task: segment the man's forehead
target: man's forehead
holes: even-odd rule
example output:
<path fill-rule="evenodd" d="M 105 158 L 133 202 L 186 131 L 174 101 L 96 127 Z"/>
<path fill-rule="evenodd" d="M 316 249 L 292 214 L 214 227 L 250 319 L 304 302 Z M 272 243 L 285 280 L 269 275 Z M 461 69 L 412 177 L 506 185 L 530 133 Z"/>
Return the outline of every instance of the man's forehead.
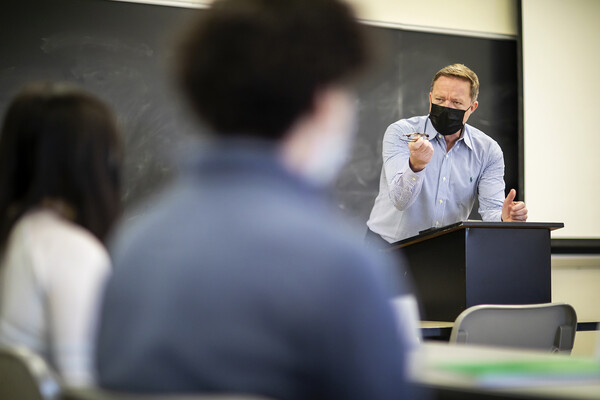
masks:
<path fill-rule="evenodd" d="M 450 88 L 457 90 L 462 90 L 466 89 L 468 92 L 470 89 L 470 82 L 469 80 L 457 77 L 453 77 L 441 76 L 434 82 L 433 89 Z"/>
<path fill-rule="evenodd" d="M 432 91 L 433 93 L 440 92 L 445 92 L 450 91 L 451 94 L 455 96 L 463 96 L 470 97 L 470 82 L 467 80 L 455 77 L 450 77 L 442 76 L 436 80 L 433 86 Z"/>

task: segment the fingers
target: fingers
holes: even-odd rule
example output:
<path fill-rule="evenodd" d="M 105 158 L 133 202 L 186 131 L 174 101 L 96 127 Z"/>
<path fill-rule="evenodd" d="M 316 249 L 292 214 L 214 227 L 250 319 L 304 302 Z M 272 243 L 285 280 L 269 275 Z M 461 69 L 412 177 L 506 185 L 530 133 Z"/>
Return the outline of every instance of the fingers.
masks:
<path fill-rule="evenodd" d="M 504 202 L 502 210 L 502 220 L 508 222 L 523 222 L 527 220 L 528 215 L 528 211 L 524 202 L 520 201 L 514 201 L 516 194 L 516 189 L 511 189 L 508 194 Z"/>
<path fill-rule="evenodd" d="M 524 202 L 513 202 L 510 208 L 510 219 L 517 221 L 523 222 L 527 220 L 528 215 L 528 211 Z"/>
<path fill-rule="evenodd" d="M 411 152 L 415 151 L 419 149 L 424 145 L 425 141 L 424 139 L 419 137 L 417 140 L 409 142 L 409 149 Z"/>
<path fill-rule="evenodd" d="M 409 149 L 412 155 L 426 155 L 433 154 L 433 147 L 431 143 L 427 140 L 420 138 L 415 141 L 409 143 Z"/>
<path fill-rule="evenodd" d="M 514 212 L 527 211 L 526 208 L 525 203 L 520 201 L 516 201 L 518 202 L 513 202 L 511 206 L 511 211 Z"/>
<path fill-rule="evenodd" d="M 508 194 L 504 202 L 504 206 L 506 206 L 512 203 L 514 200 L 516 196 L 516 191 L 515 189 L 511 189 Z"/>
<path fill-rule="evenodd" d="M 423 140 L 421 137 L 414 142 L 409 143 L 410 156 L 409 163 L 414 172 L 422 171 L 432 158 L 434 150 L 432 144 L 427 140 Z"/>

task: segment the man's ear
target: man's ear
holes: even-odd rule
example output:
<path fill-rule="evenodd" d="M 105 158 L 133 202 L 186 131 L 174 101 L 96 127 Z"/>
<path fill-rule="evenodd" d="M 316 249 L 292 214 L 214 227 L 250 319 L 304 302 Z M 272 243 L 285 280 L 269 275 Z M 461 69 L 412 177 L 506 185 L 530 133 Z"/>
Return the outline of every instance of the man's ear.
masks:
<path fill-rule="evenodd" d="M 429 97 L 428 95 L 429 101 L 429 109 L 428 113 L 431 113 L 432 103 L 432 94 L 433 93 L 429 92 Z"/>
<path fill-rule="evenodd" d="M 467 122 L 471 115 L 472 114 L 473 114 L 478 107 L 478 101 L 476 101 L 471 104 L 471 106 L 465 111 L 468 111 L 468 113 L 465 113 L 463 121 L 463 124 Z"/>
<path fill-rule="evenodd" d="M 471 109 L 471 113 L 475 112 L 475 111 L 478 107 L 478 101 L 477 101 L 473 102 L 473 103 L 470 108 Z"/>

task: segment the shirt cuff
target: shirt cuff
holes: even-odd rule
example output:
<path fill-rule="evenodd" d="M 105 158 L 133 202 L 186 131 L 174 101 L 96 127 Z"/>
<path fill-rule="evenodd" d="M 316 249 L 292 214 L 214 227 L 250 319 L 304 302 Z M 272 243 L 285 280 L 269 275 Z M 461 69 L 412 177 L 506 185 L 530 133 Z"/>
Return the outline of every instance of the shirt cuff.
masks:
<path fill-rule="evenodd" d="M 415 183 L 415 184 L 420 181 L 423 177 L 425 169 L 422 170 L 418 172 L 414 172 L 408 165 L 408 167 L 405 171 L 404 174 L 408 180 Z"/>

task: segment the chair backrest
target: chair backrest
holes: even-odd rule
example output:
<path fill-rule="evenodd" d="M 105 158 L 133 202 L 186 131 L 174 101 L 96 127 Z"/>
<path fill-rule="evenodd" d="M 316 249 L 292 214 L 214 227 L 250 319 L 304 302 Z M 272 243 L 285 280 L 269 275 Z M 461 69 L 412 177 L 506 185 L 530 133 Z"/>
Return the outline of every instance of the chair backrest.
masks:
<path fill-rule="evenodd" d="M 562 303 L 546 303 L 542 304 L 512 305 L 480 305 L 471 307 L 462 312 L 457 318 L 452 329 L 450 339 L 450 343 L 461 343 L 524 348 L 553 352 L 570 353 L 573 347 L 577 323 L 577 316 L 572 306 Z"/>
<path fill-rule="evenodd" d="M 62 400 L 273 400 L 264 397 L 251 395 L 218 393 L 210 394 L 203 393 L 201 394 L 155 394 L 157 393 L 148 394 L 121 392 L 105 390 L 98 388 L 65 388 Z"/>
<path fill-rule="evenodd" d="M 0 346 L 0 400 L 57 400 L 61 399 L 61 387 L 55 374 L 42 357 L 24 347 L 18 346 Z"/>

